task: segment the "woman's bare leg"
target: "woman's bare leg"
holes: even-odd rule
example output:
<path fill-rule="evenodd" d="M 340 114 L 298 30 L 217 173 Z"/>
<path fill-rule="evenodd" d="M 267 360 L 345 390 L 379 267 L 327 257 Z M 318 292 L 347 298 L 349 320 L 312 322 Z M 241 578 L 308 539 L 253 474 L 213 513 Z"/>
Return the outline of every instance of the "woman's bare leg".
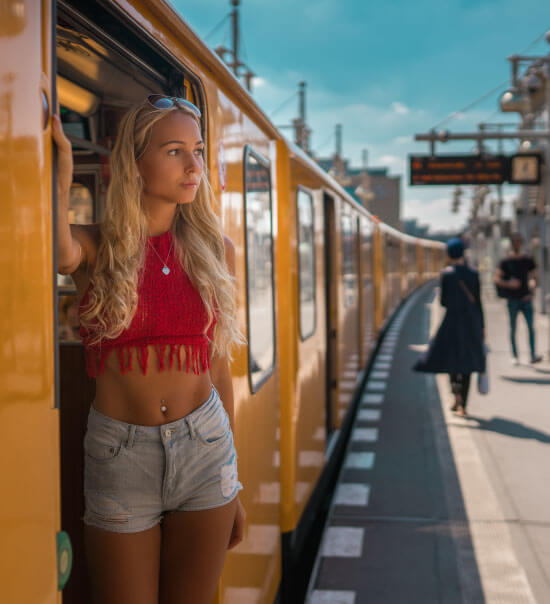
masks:
<path fill-rule="evenodd" d="M 160 604 L 211 604 L 221 575 L 236 512 L 237 498 L 221 507 L 208 510 L 184 512 L 173 512 L 165 515 L 163 523 L 163 534 L 161 556 L 160 583 Z"/>
<path fill-rule="evenodd" d="M 148 530 L 132 533 L 120 533 L 105 530 L 84 524 L 84 536 L 89 580 L 92 596 L 90 601 L 94 604 L 158 604 L 159 566 L 161 542 L 161 530 L 159 524 Z"/>

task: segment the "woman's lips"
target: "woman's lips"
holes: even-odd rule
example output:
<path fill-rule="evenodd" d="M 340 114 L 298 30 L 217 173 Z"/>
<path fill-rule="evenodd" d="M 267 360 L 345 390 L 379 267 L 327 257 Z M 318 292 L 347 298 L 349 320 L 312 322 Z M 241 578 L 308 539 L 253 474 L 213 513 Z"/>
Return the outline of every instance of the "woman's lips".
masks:
<path fill-rule="evenodd" d="M 198 183 L 194 183 L 195 182 L 191 183 L 181 183 L 181 186 L 186 187 L 194 187 L 198 186 Z"/>

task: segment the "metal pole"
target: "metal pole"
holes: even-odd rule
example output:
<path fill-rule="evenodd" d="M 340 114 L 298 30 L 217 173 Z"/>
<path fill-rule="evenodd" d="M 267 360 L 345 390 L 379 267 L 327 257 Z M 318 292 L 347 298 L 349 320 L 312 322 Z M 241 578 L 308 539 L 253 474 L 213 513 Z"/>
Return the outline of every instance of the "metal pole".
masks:
<path fill-rule="evenodd" d="M 335 131 L 336 145 L 336 154 L 338 157 L 342 157 L 342 125 L 337 123 Z"/>
<path fill-rule="evenodd" d="M 541 235 L 542 258 L 540 272 L 541 276 L 544 275 L 544 307 L 541 303 L 542 311 L 547 313 L 549 301 L 546 298 L 546 292 L 548 284 L 548 253 L 549 243 L 547 240 L 550 233 L 549 223 L 550 217 L 550 136 L 545 138 L 545 151 L 544 190 L 544 212 L 543 221 L 544 227 L 543 231 L 544 239 Z M 545 84 L 546 127 L 550 131 L 550 53 L 548 53 L 548 61 L 544 64 Z M 549 332 L 548 343 L 548 352 L 550 357 L 550 334 Z M 547 32 L 546 39 L 550 44 L 550 36 Z M 548 321 L 550 331 L 550 318 Z M 541 283 L 541 290 L 543 289 Z"/>
<path fill-rule="evenodd" d="M 233 70 L 236 76 L 238 74 L 238 70 L 239 62 L 238 58 L 239 42 L 239 36 L 238 13 L 238 8 L 240 0 L 231 0 L 231 4 L 232 4 L 234 8 L 231 14 L 232 23 L 233 43 Z"/>
<path fill-rule="evenodd" d="M 305 94 L 306 82 L 303 81 L 299 83 L 299 117 L 305 125 L 306 122 L 306 115 Z"/>

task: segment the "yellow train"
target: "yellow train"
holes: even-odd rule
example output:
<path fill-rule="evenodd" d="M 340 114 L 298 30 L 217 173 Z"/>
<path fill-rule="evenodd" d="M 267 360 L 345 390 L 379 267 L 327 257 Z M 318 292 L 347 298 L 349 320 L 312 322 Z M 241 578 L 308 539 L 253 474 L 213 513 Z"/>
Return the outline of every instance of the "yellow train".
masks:
<path fill-rule="evenodd" d="M 409 237 L 376 220 L 298 148 L 287 142 L 220 60 L 165 1 L 159 0 L 8 0 L 0 3 L 0 40 L 2 52 L 0 116 L 1 232 L 0 462 L 2 482 L 0 505 L 0 601 L 9 604 L 85 603 L 88 590 L 82 543 L 82 441 L 94 384 L 87 378 L 78 329 L 76 290 L 70 276 L 56 275 L 56 203 L 50 117 L 59 99 L 64 129 L 73 142 L 75 173 L 71 196 L 71 223 L 100 222 L 109 175 L 109 155 L 120 118 L 131 104 L 156 91 L 189 98 L 202 109 L 209 173 L 225 231 L 236 246 L 240 325 L 249 339 L 232 364 L 235 398 L 236 442 L 248 524 L 245 541 L 229 553 L 216 599 L 221 604 L 273 603 L 280 595 L 321 499 L 323 481 L 352 408 L 353 396 L 380 333 L 400 302 L 416 287 L 437 275 L 444 262 L 443 244 Z"/>

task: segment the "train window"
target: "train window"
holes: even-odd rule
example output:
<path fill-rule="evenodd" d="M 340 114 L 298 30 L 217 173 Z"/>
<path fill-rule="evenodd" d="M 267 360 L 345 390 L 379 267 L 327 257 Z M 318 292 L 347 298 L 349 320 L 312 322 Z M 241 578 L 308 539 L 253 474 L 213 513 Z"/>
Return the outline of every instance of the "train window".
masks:
<path fill-rule="evenodd" d="M 314 333 L 316 324 L 315 277 L 315 269 L 316 265 L 315 258 L 314 217 L 313 199 L 312 195 L 299 187 L 297 195 L 297 220 L 298 242 L 298 266 L 299 288 L 299 313 L 300 335 L 303 341 Z"/>
<path fill-rule="evenodd" d="M 364 286 L 366 287 L 371 282 L 373 270 L 372 261 L 372 241 L 373 227 L 371 222 L 366 219 L 361 219 L 360 223 L 361 243 L 361 258 L 364 259 L 363 273 L 364 277 Z"/>
<path fill-rule="evenodd" d="M 355 245 L 355 235 L 353 227 L 353 223 L 351 215 L 344 210 L 341 215 L 342 269 L 344 296 L 344 307 L 351 307 L 356 301 L 356 280 L 357 274 Z"/>
<path fill-rule="evenodd" d="M 76 292 L 72 276 L 57 274 L 58 296 L 58 325 L 60 342 L 80 342 L 79 332 L 79 323 Z M 71 186 L 68 216 L 70 224 L 87 224 L 92 223 L 94 218 L 93 195 L 89 188 L 82 182 L 73 182 Z M 75 179 L 86 180 L 85 176 L 80 177 L 75 175 Z"/>
<path fill-rule="evenodd" d="M 245 214 L 246 243 L 247 310 L 249 378 L 251 391 L 256 392 L 273 371 L 275 359 L 274 269 L 273 264 L 273 231 L 270 166 L 268 161 L 246 145 L 244 154 Z"/>

